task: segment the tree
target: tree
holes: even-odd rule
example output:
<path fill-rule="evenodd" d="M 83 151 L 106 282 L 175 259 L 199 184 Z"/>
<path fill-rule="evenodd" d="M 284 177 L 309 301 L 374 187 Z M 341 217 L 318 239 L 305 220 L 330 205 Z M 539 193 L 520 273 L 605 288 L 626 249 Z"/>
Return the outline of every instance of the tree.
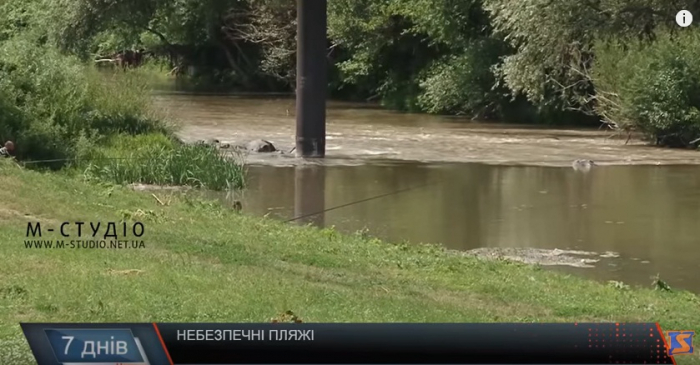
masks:
<path fill-rule="evenodd" d="M 634 0 L 485 0 L 485 8 L 489 11 L 497 34 L 510 43 L 516 52 L 506 57 L 497 69 L 500 79 L 516 94 L 522 94 L 535 103 L 541 105 L 553 104 L 562 108 L 571 108 L 586 112 L 593 112 L 594 91 L 590 77 L 590 69 L 595 57 L 594 44 L 596 40 L 615 38 L 652 42 L 658 30 L 667 26 L 676 26 L 673 20 L 678 9 L 698 10 L 698 1 Z"/>
<path fill-rule="evenodd" d="M 285 0 L 249 0 L 247 6 L 230 9 L 225 19 L 224 31 L 226 35 L 235 45 L 239 42 L 246 42 L 258 45 L 262 52 L 261 71 L 282 80 L 288 84 L 293 85 L 295 81 L 296 29 L 296 2 Z"/>

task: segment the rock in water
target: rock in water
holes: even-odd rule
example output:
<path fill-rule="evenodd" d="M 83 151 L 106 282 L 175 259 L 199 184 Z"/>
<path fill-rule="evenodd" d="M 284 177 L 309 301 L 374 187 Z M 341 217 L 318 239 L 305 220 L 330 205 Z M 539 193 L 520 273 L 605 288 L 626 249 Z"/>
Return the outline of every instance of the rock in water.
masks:
<path fill-rule="evenodd" d="M 277 150 L 271 142 L 263 140 L 254 140 L 249 143 L 246 147 L 247 150 L 254 152 L 273 152 L 277 151 Z"/>
<path fill-rule="evenodd" d="M 592 167 L 597 165 L 594 161 L 590 160 L 582 159 L 578 159 L 580 160 L 575 160 L 572 164 L 573 169 L 576 171 L 582 172 L 586 172 L 590 171 Z"/>
<path fill-rule="evenodd" d="M 214 147 L 218 146 L 220 142 L 218 139 L 208 139 L 206 140 L 199 140 L 195 142 L 195 144 L 206 145 Z"/>

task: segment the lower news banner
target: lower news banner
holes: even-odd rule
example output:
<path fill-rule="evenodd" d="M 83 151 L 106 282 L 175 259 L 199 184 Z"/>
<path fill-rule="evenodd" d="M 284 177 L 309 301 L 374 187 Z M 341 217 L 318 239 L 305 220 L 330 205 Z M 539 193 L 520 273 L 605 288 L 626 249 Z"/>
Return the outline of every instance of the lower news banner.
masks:
<path fill-rule="evenodd" d="M 666 336 L 656 323 L 505 324 L 221 324 L 207 323 L 191 324 L 155 323 L 143 324 L 94 324 L 22 323 L 22 328 L 39 365 L 123 365 L 130 364 L 153 365 L 238 364 L 612 364 L 675 364 L 674 356 L 692 353 L 693 331 L 669 331 Z"/>

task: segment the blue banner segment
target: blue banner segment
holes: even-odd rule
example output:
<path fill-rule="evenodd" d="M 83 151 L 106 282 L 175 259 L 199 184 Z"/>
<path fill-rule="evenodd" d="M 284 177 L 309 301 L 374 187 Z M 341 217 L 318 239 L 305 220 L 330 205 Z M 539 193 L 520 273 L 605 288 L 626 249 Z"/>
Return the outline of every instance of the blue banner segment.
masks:
<path fill-rule="evenodd" d="M 21 323 L 22 329 L 38 365 L 62 365 L 93 364 L 113 365 L 117 364 L 166 365 L 173 365 L 168 354 L 164 347 L 153 323 L 106 323 L 102 324 L 94 323 Z"/>
<path fill-rule="evenodd" d="M 144 359 L 133 335 L 130 329 L 46 329 L 45 331 L 57 360 L 62 363 L 145 363 Z"/>

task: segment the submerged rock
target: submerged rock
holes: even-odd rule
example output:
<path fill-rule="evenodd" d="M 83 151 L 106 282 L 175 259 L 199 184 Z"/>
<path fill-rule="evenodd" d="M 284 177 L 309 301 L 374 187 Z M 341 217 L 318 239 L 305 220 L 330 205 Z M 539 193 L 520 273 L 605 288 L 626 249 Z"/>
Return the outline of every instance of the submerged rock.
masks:
<path fill-rule="evenodd" d="M 197 144 L 208 145 L 214 147 L 218 147 L 220 143 L 221 142 L 217 139 L 207 139 L 205 140 L 199 140 L 194 143 Z"/>
<path fill-rule="evenodd" d="M 247 143 L 239 144 L 234 144 L 227 142 L 223 142 L 218 139 L 209 139 L 205 140 L 199 140 L 194 143 L 199 144 L 215 147 L 219 149 L 243 151 L 262 153 L 280 152 L 271 142 L 261 139 L 251 141 Z"/>
<path fill-rule="evenodd" d="M 573 169 L 576 171 L 582 172 L 586 172 L 590 171 L 593 166 L 597 166 L 597 165 L 594 161 L 585 159 L 578 159 L 580 160 L 575 160 L 572 164 Z"/>
<path fill-rule="evenodd" d="M 255 140 L 250 142 L 246 145 L 246 149 L 249 151 L 254 152 L 276 152 L 277 150 L 274 145 L 270 142 L 265 140 L 259 139 L 260 140 Z"/>

